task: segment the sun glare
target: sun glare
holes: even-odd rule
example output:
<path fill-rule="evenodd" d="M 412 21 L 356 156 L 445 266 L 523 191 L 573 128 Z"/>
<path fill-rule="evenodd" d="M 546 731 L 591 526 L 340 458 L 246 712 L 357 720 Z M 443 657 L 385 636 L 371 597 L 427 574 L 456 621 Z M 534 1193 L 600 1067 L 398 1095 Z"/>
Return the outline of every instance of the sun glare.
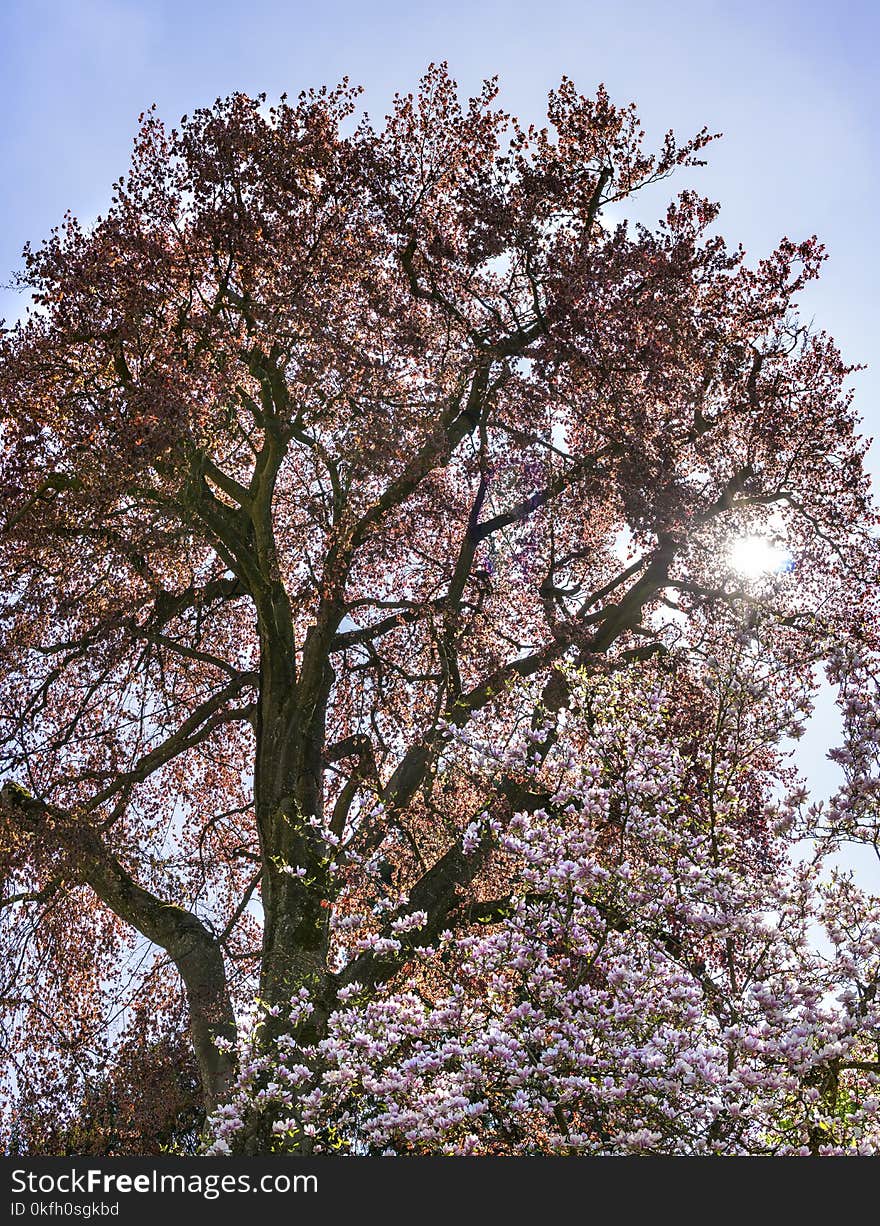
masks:
<path fill-rule="evenodd" d="M 752 535 L 739 538 L 732 543 L 727 558 L 730 568 L 746 578 L 755 579 L 765 575 L 782 573 L 791 567 L 791 557 L 789 552 L 766 537 Z"/>

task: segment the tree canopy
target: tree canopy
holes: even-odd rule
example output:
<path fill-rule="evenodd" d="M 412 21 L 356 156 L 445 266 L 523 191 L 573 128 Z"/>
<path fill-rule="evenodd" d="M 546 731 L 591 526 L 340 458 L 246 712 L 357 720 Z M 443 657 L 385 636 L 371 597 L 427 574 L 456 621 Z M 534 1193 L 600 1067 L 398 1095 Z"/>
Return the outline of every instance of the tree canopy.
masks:
<path fill-rule="evenodd" d="M 191 1045 L 215 1151 L 348 1148 L 361 1152 L 829 1152 L 880 1144 L 870 1123 L 877 1072 L 878 906 L 843 877 L 824 885 L 820 866 L 846 837 L 876 844 L 876 521 L 844 361 L 830 338 L 799 319 L 796 299 L 825 259 L 818 240 L 789 241 L 754 265 L 716 233 L 717 205 L 683 190 L 653 228 L 623 220 L 634 194 L 699 161 L 710 134 L 648 150 L 636 111 L 563 83 L 550 97 L 547 128 L 524 127 L 499 107 L 494 82 L 464 105 L 442 65 L 373 126 L 347 84 L 275 103 L 236 93 L 166 129 L 154 111 L 142 116 L 130 169 L 93 225 L 65 222 L 26 256 L 21 281 L 34 305 L 0 340 L 2 560 L 0 727 L 4 1048 L 13 1092 L 7 1127 L 36 1153 L 50 1145 L 45 1106 L 72 1121 L 103 1078 Z M 801 728 L 823 660 L 840 686 L 846 719 L 845 784 L 830 806 L 802 804 L 782 739 Z M 772 543 L 785 561 L 754 574 L 733 562 L 736 541 Z M 827 958 L 807 938 L 817 923 L 841 938 Z M 807 863 L 794 856 L 800 838 L 815 840 Z"/>

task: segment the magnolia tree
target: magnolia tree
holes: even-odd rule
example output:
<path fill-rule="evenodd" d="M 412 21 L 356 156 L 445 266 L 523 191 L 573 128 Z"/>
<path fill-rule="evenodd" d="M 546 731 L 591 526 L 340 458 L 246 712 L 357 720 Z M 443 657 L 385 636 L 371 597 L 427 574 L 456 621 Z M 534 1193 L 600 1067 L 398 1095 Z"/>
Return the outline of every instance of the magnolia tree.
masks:
<path fill-rule="evenodd" d="M 824 863 L 846 838 L 877 844 L 876 528 L 842 360 L 830 338 L 799 323 L 795 300 L 824 258 L 816 241 L 789 242 L 753 267 L 714 232 L 717 206 L 684 191 L 653 229 L 620 221 L 635 193 L 698 161 L 709 134 L 648 151 L 635 111 L 562 85 L 550 98 L 548 128 L 524 128 L 498 108 L 492 83 L 463 108 L 445 68 L 433 69 L 378 128 L 355 117 L 356 93 L 345 86 L 274 105 L 236 93 L 168 130 L 149 112 L 107 213 L 86 229 L 71 217 L 24 261 L 31 311 L 3 335 L 0 356 L 3 490 L 0 721 L 4 1053 L 7 1059 L 7 1148 L 150 1150 L 170 1144 L 249 1153 L 874 1152 L 877 1148 L 879 909 Z M 845 711 L 844 786 L 827 806 L 808 806 L 782 750 L 802 725 L 822 660 L 839 684 Z"/>
<path fill-rule="evenodd" d="M 768 782 L 785 780 L 772 748 L 784 726 L 754 712 L 753 685 L 797 728 L 800 714 L 751 662 L 736 673 L 712 663 L 703 687 L 688 696 L 710 716 L 694 737 L 694 718 L 679 711 L 683 690 L 655 671 L 573 686 L 580 732 L 545 750 L 548 725 L 527 733 L 522 747 L 492 748 L 464 733 L 451 737 L 448 750 L 463 778 L 512 773 L 535 787 L 534 802 L 505 821 L 485 810 L 464 830 L 462 854 L 477 857 L 486 841 L 493 847 L 494 898 L 463 903 L 467 924 L 452 924 L 431 943 L 425 941 L 428 913 L 406 909 L 407 893 L 388 900 L 369 861 L 360 865 L 364 884 L 335 921 L 335 952 L 343 983 L 323 1039 L 307 1046 L 290 1037 L 315 1006 L 305 988 L 283 1012 L 291 1027 L 268 1048 L 260 1033 L 274 1012 L 258 1006 L 243 1028 L 236 1091 L 213 1118 L 213 1153 L 225 1153 L 245 1134 L 254 1111 L 274 1110 L 275 1131 L 286 1147 L 310 1136 L 319 1152 L 488 1154 L 577 1153 L 831 1154 L 880 1152 L 880 998 L 880 899 L 866 897 L 839 874 L 824 880 L 822 851 L 797 864 L 792 854 L 799 798 L 796 789 L 771 800 Z M 409 975 L 377 992 L 353 977 L 365 954 L 395 957 L 408 950 Z"/>

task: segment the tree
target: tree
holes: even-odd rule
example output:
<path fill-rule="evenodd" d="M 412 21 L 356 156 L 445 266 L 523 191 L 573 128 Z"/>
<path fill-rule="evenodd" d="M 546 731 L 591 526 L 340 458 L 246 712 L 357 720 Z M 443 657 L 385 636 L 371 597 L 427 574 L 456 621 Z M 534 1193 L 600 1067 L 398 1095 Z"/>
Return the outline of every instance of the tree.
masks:
<path fill-rule="evenodd" d="M 38 1153 L 50 1156 L 150 1156 L 164 1154 L 194 1154 L 201 1151 L 204 1122 L 197 1066 L 180 1007 L 168 1016 L 153 1014 L 150 994 L 144 994 L 132 1004 L 132 1016 L 123 1039 L 106 1034 L 97 1037 L 101 1059 L 95 1061 L 88 1077 L 81 1077 L 71 1087 L 66 1099 L 59 1102 L 58 1094 L 47 1096 L 41 1079 L 21 1084 L 16 1100 L 14 1121 L 3 1152 L 17 1154 Z"/>
<path fill-rule="evenodd" d="M 426 912 L 399 916 L 387 937 L 370 914 L 350 913 L 339 923 L 350 966 L 360 950 L 393 954 L 414 934 L 408 978 L 379 993 L 348 979 L 321 1042 L 307 1047 L 280 1036 L 273 1051 L 260 1038 L 267 1011 L 258 1011 L 241 1034 L 241 1072 L 234 1092 L 212 1121 L 215 1154 L 246 1137 L 253 1113 L 271 1108 L 284 1143 L 310 1136 L 320 1153 L 342 1146 L 363 1153 L 528 1154 L 543 1153 L 790 1154 L 878 1153 L 880 904 L 839 873 L 823 881 L 824 848 L 800 864 L 789 854 L 799 834 L 797 790 L 773 799 L 768 783 L 780 776 L 775 745 L 783 724 L 798 727 L 804 700 L 746 644 L 707 664 L 697 688 L 640 664 L 617 676 L 572 678 L 573 729 L 546 754 L 542 748 L 546 727 L 533 731 L 529 748 L 503 751 L 466 737 L 459 743 L 461 774 L 511 772 L 532 780 L 536 801 L 503 823 L 486 813 L 464 834 L 463 854 L 476 855 L 487 832 L 494 836 L 496 896 L 465 903 L 468 925 L 453 925 L 429 946 L 421 944 Z M 687 692 L 708 719 L 697 728 L 678 706 Z M 303 991 L 289 1016 L 295 1022 L 313 1006 Z"/>
<path fill-rule="evenodd" d="M 2 765 L 6 1050 L 41 1053 L 27 1080 L 60 1102 L 91 1077 L 112 1017 L 147 998 L 173 1018 L 182 980 L 205 1112 L 224 1107 L 228 1137 L 244 1151 L 346 1143 L 359 1127 L 353 1106 L 335 1103 L 344 1130 L 314 1123 L 315 1079 L 329 1075 L 354 997 L 379 1011 L 407 984 L 442 1011 L 444 976 L 477 1007 L 488 968 L 464 956 L 475 931 L 518 932 L 532 951 L 548 930 L 539 915 L 555 896 L 544 877 L 525 890 L 514 844 L 531 821 L 551 863 L 572 835 L 566 811 L 599 813 L 579 782 L 565 802 L 546 783 L 563 753 L 598 764 L 595 736 L 643 684 L 686 712 L 651 735 L 674 746 L 676 788 L 692 770 L 706 802 L 703 750 L 719 711 L 707 662 L 748 641 L 794 693 L 835 640 L 862 643 L 868 655 L 877 558 L 871 506 L 844 364 L 831 339 L 798 322 L 795 300 L 824 259 L 819 243 L 787 241 L 753 269 L 713 231 L 718 206 L 684 191 L 655 229 L 605 221 L 605 213 L 680 168 L 698 164 L 709 134 L 648 154 L 635 110 L 580 96 L 566 79 L 549 100 L 550 129 L 525 129 L 497 108 L 494 83 L 462 108 L 445 67 L 430 69 L 415 96 L 398 97 L 383 128 L 353 121 L 357 93 L 345 85 L 276 104 L 236 94 L 166 130 L 153 112 L 143 115 L 129 175 L 117 183 L 109 212 L 87 229 L 71 217 L 24 261 L 35 308 L 3 336 L 0 366 L 3 443 Z M 753 536 L 784 541 L 788 569 L 747 582 L 730 564 L 731 542 Z M 511 1148 L 603 1128 L 575 1120 L 563 1095 Z M 780 769 L 770 750 L 751 775 L 751 840 L 771 837 L 762 806 Z M 236 1018 L 254 994 L 262 1004 L 254 1057 L 240 1066 Z M 302 1053 L 301 1069 L 278 1102 L 268 1088 L 279 1053 Z M 671 958 L 677 936 L 653 920 L 638 933 Z M 734 821 L 728 833 L 746 884 L 753 855 Z M 605 781 L 605 825 L 621 821 L 612 781 Z M 741 744 L 726 739 L 724 761 L 749 763 Z M 399 1128 L 364 1142 L 407 1147 Z M 707 960 L 694 991 L 719 991 Z"/>

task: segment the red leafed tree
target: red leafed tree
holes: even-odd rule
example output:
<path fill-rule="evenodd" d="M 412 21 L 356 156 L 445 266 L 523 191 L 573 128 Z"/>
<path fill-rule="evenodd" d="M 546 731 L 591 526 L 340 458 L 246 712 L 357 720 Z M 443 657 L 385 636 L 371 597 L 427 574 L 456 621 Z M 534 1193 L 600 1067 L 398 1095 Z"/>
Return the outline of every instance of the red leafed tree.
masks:
<path fill-rule="evenodd" d="M 647 151 L 634 109 L 579 95 L 567 79 L 550 97 L 549 128 L 525 128 L 498 109 L 492 84 L 463 108 L 446 70 L 434 68 L 379 128 L 353 119 L 357 94 L 346 86 L 275 105 L 237 93 L 166 130 L 152 111 L 142 119 L 129 174 L 118 182 L 108 212 L 86 229 L 72 217 L 26 257 L 21 281 L 35 304 L 1 339 L 3 555 L 0 726 L 4 1042 L 19 1131 L 39 1115 L 32 1103 L 82 1104 L 108 1062 L 142 1079 L 152 1051 L 175 1050 L 188 1026 L 206 1111 L 223 1102 L 235 1072 L 236 1013 L 255 994 L 270 1010 L 261 1042 L 321 1043 L 347 984 L 376 995 L 414 976 L 412 941 L 384 940 L 405 911 L 422 913 L 421 946 L 493 919 L 491 900 L 505 891 L 495 838 L 515 813 L 537 807 L 534 772 L 453 770 L 448 745 L 462 733 L 504 746 L 527 728 L 545 756 L 558 741 L 574 675 L 598 678 L 648 666 L 680 679 L 691 668 L 675 733 L 683 744 L 709 726 L 693 661 L 760 628 L 792 679 L 802 675 L 830 637 L 860 634 L 876 569 L 871 512 L 842 359 L 831 340 L 798 322 L 794 300 L 824 259 L 817 241 L 788 242 L 753 267 L 713 231 L 718 207 L 685 191 L 654 229 L 614 222 L 635 192 L 697 162 L 709 135 Z M 728 562 L 732 540 L 746 535 L 785 538 L 787 572 L 751 595 Z M 368 891 L 360 876 L 368 862 L 379 939 L 345 959 L 334 933 Z M 247 1147 L 268 1147 L 271 1119 L 249 1123 Z M 463 845 L 476 813 L 491 818 L 476 847 Z M 304 992 L 312 1010 L 293 1023 L 284 1009 Z"/>

